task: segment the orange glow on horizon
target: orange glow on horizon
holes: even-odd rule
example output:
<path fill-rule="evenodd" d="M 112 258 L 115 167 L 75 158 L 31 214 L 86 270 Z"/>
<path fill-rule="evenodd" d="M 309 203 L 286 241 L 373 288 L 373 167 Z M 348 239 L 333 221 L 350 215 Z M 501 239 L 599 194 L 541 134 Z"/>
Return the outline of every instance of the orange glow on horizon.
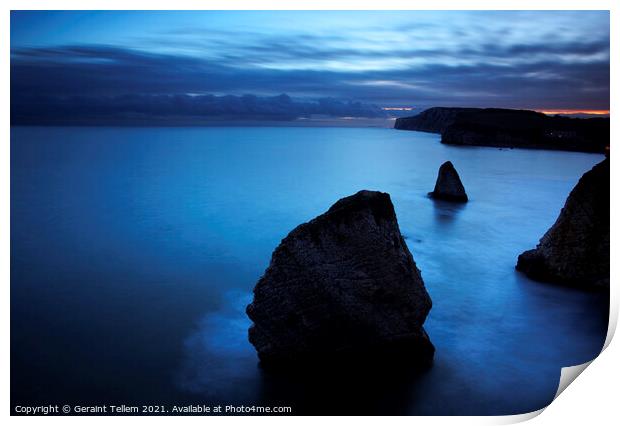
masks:
<path fill-rule="evenodd" d="M 557 109 L 550 110 L 534 110 L 547 115 L 568 114 L 578 114 L 599 115 L 609 115 L 611 111 L 607 110 L 589 110 Z"/>

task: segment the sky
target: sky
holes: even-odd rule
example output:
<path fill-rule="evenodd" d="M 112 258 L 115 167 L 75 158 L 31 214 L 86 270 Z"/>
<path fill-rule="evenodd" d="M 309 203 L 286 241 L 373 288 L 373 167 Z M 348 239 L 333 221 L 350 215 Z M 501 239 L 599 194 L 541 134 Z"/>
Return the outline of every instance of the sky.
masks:
<path fill-rule="evenodd" d="M 80 121 L 91 122 L 216 119 L 294 120 L 313 116 L 379 118 L 435 106 L 509 107 L 550 111 L 604 111 L 609 109 L 609 11 L 175 11 L 12 11 L 11 16 L 11 103 L 13 123 Z"/>

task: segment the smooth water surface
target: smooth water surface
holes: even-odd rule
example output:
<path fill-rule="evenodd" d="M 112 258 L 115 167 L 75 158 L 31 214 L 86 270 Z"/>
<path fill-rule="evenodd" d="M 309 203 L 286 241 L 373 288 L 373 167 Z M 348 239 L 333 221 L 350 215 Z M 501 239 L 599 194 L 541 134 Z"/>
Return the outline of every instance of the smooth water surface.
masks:
<path fill-rule="evenodd" d="M 356 128 L 17 128 L 11 130 L 11 394 L 13 404 L 61 403 L 292 405 L 294 413 L 393 414 L 513 414 L 535 410 L 549 403 L 556 392 L 561 367 L 583 363 L 595 357 L 602 347 L 607 327 L 605 296 L 533 282 L 514 270 L 518 253 L 533 247 L 556 218 L 570 190 L 582 174 L 604 158 L 599 155 L 562 152 L 451 147 L 440 144 L 438 135 L 384 129 Z M 291 229 L 328 209 L 336 200 L 364 188 L 390 192 L 401 228 L 434 303 L 425 326 L 437 350 L 434 365 L 428 372 L 377 377 L 371 364 L 354 379 L 332 375 L 309 386 L 297 377 L 276 377 L 261 370 L 247 336 L 249 321 L 244 313 L 252 288 L 268 264 L 272 250 Z M 432 201 L 425 195 L 433 188 L 439 165 L 450 159 L 460 173 L 471 202 L 461 206 Z"/>

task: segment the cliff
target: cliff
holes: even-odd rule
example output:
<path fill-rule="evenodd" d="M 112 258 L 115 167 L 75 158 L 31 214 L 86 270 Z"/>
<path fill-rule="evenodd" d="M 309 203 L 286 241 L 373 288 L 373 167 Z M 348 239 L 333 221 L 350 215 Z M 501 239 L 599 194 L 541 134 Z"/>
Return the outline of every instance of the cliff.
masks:
<path fill-rule="evenodd" d="M 435 133 L 443 133 L 444 130 L 455 122 L 458 115 L 465 112 L 471 112 L 477 110 L 470 108 L 451 108 L 435 107 L 426 110 L 415 116 L 409 117 L 398 118 L 395 122 L 394 128 L 401 130 L 411 130 Z"/>
<path fill-rule="evenodd" d="M 416 116 L 396 119 L 394 129 L 441 133 L 441 143 L 454 145 L 561 150 L 603 153 L 609 144 L 609 118 L 599 118 L 581 119 L 547 115 L 533 111 L 504 109 L 454 108 L 435 107 L 424 111 Z"/>
<path fill-rule="evenodd" d="M 571 192 L 555 223 L 544 235 L 535 249 L 524 252 L 518 258 L 516 268 L 535 280 L 544 281 L 589 288 L 608 287 L 610 274 L 610 167 L 608 157 L 582 176 L 579 182 Z"/>

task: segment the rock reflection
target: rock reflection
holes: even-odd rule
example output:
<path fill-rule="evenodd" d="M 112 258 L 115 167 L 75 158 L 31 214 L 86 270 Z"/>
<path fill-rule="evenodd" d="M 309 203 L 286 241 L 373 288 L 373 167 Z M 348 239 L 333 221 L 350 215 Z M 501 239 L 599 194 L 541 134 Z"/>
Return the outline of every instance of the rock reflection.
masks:
<path fill-rule="evenodd" d="M 434 207 L 434 213 L 435 221 L 439 224 L 450 224 L 467 208 L 467 204 L 461 203 L 456 203 L 442 200 L 432 199 Z"/>

